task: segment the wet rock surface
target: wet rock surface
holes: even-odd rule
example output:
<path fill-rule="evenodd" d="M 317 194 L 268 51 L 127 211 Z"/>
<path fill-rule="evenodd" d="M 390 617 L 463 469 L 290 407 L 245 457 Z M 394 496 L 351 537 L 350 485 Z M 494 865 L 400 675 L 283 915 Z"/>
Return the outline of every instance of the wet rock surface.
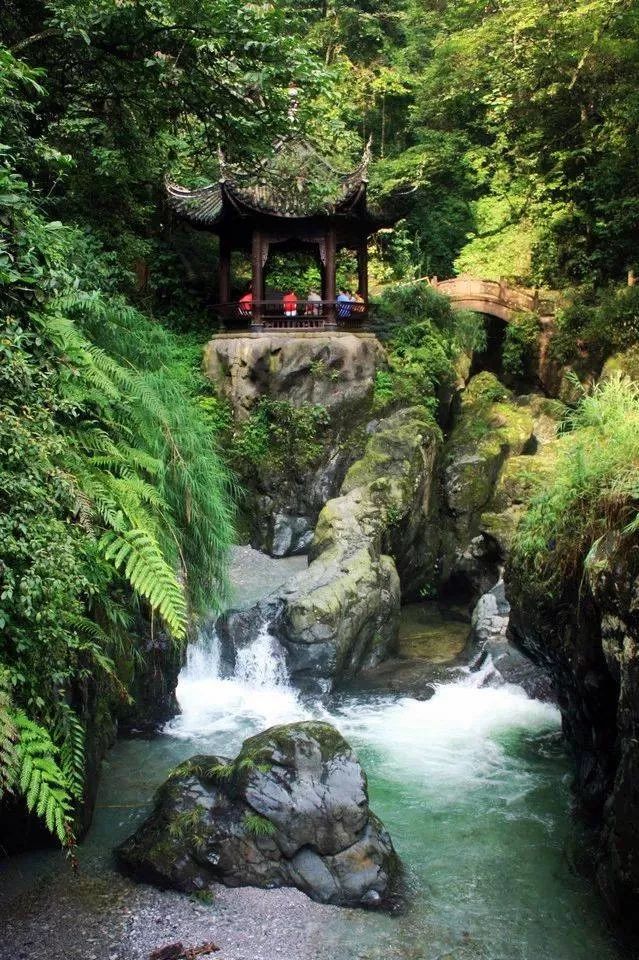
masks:
<path fill-rule="evenodd" d="M 396 655 L 385 660 L 376 667 L 363 671 L 348 685 L 350 689 L 380 693 L 395 693 L 421 700 L 426 700 L 433 696 L 438 683 L 450 682 L 454 668 L 462 666 L 468 662 L 470 654 L 469 641 L 471 626 L 464 608 L 443 608 L 434 602 L 408 604 L 402 608 L 399 625 L 399 640 Z"/>
<path fill-rule="evenodd" d="M 187 892 L 205 891 L 216 880 L 231 886 L 295 886 L 319 902 L 362 907 L 390 906 L 398 891 L 400 864 L 386 829 L 368 808 L 367 779 L 355 755 L 341 735 L 330 725 L 318 722 L 302 722 L 272 728 L 245 741 L 236 760 L 199 755 L 177 767 L 159 791 L 154 813 L 116 852 L 120 864 L 139 878 Z"/>
<path fill-rule="evenodd" d="M 428 516 L 432 469 L 438 446 L 437 432 L 422 407 L 404 409 L 379 422 L 367 445 L 364 455 L 350 467 L 338 497 L 328 502 L 320 514 L 311 547 L 308 568 L 248 610 L 228 612 L 218 623 L 218 631 L 227 651 L 253 641 L 261 625 L 267 623 L 270 632 L 286 652 L 290 675 L 295 684 L 310 689 L 327 689 L 357 673 L 361 669 L 376 665 L 393 651 L 397 638 L 401 585 L 395 562 L 387 552 L 395 539 L 408 551 L 421 530 L 421 518 Z"/>
<path fill-rule="evenodd" d="M 548 670 L 556 683 L 564 730 L 575 759 L 575 787 L 580 811 L 600 837 L 596 857 L 596 880 L 606 902 L 618 923 L 635 937 L 639 932 L 639 924 L 634 906 L 639 892 L 639 742 L 635 734 L 639 723 L 639 553 L 636 540 L 613 532 L 598 541 L 590 556 L 587 571 L 563 582 L 560 595 L 552 596 L 530 579 L 513 559 L 506 570 L 507 587 L 512 606 L 510 633 L 528 655 Z"/>

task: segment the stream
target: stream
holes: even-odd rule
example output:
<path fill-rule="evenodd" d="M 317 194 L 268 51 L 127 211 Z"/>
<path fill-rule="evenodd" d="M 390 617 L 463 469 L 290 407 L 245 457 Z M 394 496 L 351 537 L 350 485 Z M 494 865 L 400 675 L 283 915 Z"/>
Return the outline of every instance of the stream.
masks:
<path fill-rule="evenodd" d="M 571 852 L 577 843 L 577 829 L 570 816 L 570 764 L 560 734 L 560 718 L 555 706 L 529 699 L 520 688 L 508 685 L 483 685 L 486 673 L 452 672 L 430 700 L 350 693 L 323 700 L 304 699 L 289 685 L 284 662 L 274 655 L 267 628 L 239 655 L 234 676 L 220 677 L 218 643 L 212 629 L 191 648 L 176 691 L 182 711 L 155 740 L 120 740 L 106 758 L 94 823 L 81 853 L 97 869 L 110 871 L 109 851 L 130 832 L 149 809 L 153 791 L 175 763 L 197 752 L 233 755 L 247 736 L 273 724 L 315 717 L 334 723 L 355 748 L 368 775 L 371 806 L 387 826 L 406 867 L 409 890 L 408 907 L 400 916 L 332 908 L 314 956 L 336 960 L 540 960 L 615 960 L 621 956 L 606 931 L 598 899 L 588 883 L 571 865 Z M 236 582 L 246 603 L 268 590 L 299 566 L 301 560 L 269 561 L 244 548 L 236 553 Z M 23 855 L 12 881 L 27 887 L 52 866 L 53 853 Z"/>

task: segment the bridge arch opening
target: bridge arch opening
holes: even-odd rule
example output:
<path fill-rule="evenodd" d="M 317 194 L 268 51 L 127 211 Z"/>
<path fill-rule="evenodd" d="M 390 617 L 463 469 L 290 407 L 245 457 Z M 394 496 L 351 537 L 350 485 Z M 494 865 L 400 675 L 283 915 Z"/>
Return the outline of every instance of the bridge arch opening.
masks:
<path fill-rule="evenodd" d="M 486 344 L 484 350 L 474 352 L 471 367 L 471 376 L 486 370 L 496 375 L 499 379 L 503 379 L 504 374 L 503 363 L 503 351 L 507 327 L 507 321 L 493 314 L 476 311 L 483 321 L 486 335 Z"/>

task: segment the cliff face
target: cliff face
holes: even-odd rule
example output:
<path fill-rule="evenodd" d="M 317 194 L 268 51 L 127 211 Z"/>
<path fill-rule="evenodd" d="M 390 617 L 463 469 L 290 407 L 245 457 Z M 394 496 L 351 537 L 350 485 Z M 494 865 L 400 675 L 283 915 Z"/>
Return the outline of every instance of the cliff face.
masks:
<path fill-rule="evenodd" d="M 582 576 L 563 584 L 561 596 L 552 598 L 524 577 L 515 560 L 508 565 L 506 576 L 508 594 L 512 607 L 510 628 L 513 639 L 531 658 L 547 667 L 556 681 L 566 737 L 575 757 L 575 790 L 580 811 L 597 832 L 596 879 L 608 907 L 621 926 L 636 936 L 639 932 L 636 904 L 639 886 L 639 539 L 611 532 L 596 547 Z"/>
<path fill-rule="evenodd" d="M 536 395 L 515 396 L 501 384 L 493 374 L 484 371 L 472 378 L 462 396 L 461 409 L 443 450 L 441 486 L 441 565 L 439 576 L 442 583 L 451 582 L 456 590 L 462 589 L 475 598 L 492 588 L 499 579 L 499 571 L 509 552 L 513 535 L 525 505 L 542 485 L 554 459 L 557 426 L 563 412 L 563 405 Z"/>
<path fill-rule="evenodd" d="M 218 335 L 206 345 L 204 357 L 204 372 L 213 382 L 217 391 L 231 402 L 234 412 L 240 419 L 247 416 L 254 405 L 263 396 L 287 400 L 296 405 L 304 403 L 321 404 L 334 413 L 370 399 L 376 370 L 384 357 L 383 348 L 374 335 L 333 332 L 326 334 L 309 332 L 301 333 L 287 331 L 283 334 L 259 335 Z"/>
<path fill-rule="evenodd" d="M 267 463 L 243 481 L 249 492 L 249 504 L 246 513 L 252 545 L 275 556 L 305 553 L 310 544 L 315 524 L 323 505 L 338 492 L 350 465 L 363 450 L 366 424 L 373 418 L 372 399 L 376 371 L 385 364 L 385 353 L 379 341 L 371 334 L 288 332 L 282 334 L 237 336 L 230 334 L 215 337 L 205 348 L 204 368 L 217 394 L 229 402 L 237 421 L 245 420 L 262 398 L 286 401 L 294 406 L 317 405 L 326 411 L 326 426 L 321 437 L 322 451 L 313 468 L 297 473 L 290 464 L 282 471 Z"/>

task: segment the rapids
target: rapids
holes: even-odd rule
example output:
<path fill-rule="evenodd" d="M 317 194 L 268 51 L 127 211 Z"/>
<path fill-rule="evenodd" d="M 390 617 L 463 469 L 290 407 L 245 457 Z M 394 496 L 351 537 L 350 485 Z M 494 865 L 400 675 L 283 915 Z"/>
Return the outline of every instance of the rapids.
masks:
<path fill-rule="evenodd" d="M 560 716 L 555 706 L 529 699 L 518 686 L 483 684 L 494 672 L 489 662 L 481 673 L 452 674 L 430 700 L 349 694 L 323 701 L 303 699 L 288 683 L 283 662 L 265 624 L 252 644 L 239 653 L 234 676 L 222 677 L 215 635 L 205 637 L 191 650 L 177 690 L 182 712 L 166 729 L 167 737 L 179 739 L 193 751 L 233 754 L 247 735 L 273 724 L 317 717 L 335 724 L 357 750 L 369 777 L 372 808 L 383 818 L 407 867 L 410 888 L 409 909 L 400 917 L 338 911 L 326 937 L 333 960 L 388 957 L 530 960 L 543 956 L 558 960 L 611 960 L 616 954 L 603 929 L 599 905 L 588 884 L 571 869 L 569 859 L 575 828 L 569 817 L 569 770 L 560 735 Z"/>
<path fill-rule="evenodd" d="M 182 712 L 154 739 L 119 740 L 105 760 L 93 826 L 81 849 L 84 870 L 110 874 L 109 851 L 133 830 L 150 808 L 153 792 L 174 764 L 197 752 L 233 756 L 246 736 L 273 724 L 317 717 L 335 724 L 355 748 L 368 775 L 371 806 L 387 825 L 406 868 L 409 893 L 406 911 L 398 916 L 334 908 L 314 949 L 316 960 L 620 960 L 621 954 L 607 934 L 599 901 L 590 885 L 572 866 L 572 850 L 577 848 L 577 828 L 570 815 L 570 764 L 561 738 L 559 713 L 554 706 L 529 699 L 519 687 L 495 683 L 494 669 L 489 662 L 480 673 L 450 671 L 450 681 L 439 684 L 430 700 L 352 693 L 321 699 L 306 699 L 289 685 L 283 658 L 264 624 L 255 640 L 237 653 L 235 673 L 224 677 L 215 631 L 208 629 L 190 649 L 176 690 Z M 237 556 L 236 573 L 244 597 L 253 598 L 299 567 L 300 560 L 270 563 L 243 547 Z M 14 893 L 21 883 L 26 889 L 53 869 L 52 853 L 16 857 L 11 882 Z"/>

